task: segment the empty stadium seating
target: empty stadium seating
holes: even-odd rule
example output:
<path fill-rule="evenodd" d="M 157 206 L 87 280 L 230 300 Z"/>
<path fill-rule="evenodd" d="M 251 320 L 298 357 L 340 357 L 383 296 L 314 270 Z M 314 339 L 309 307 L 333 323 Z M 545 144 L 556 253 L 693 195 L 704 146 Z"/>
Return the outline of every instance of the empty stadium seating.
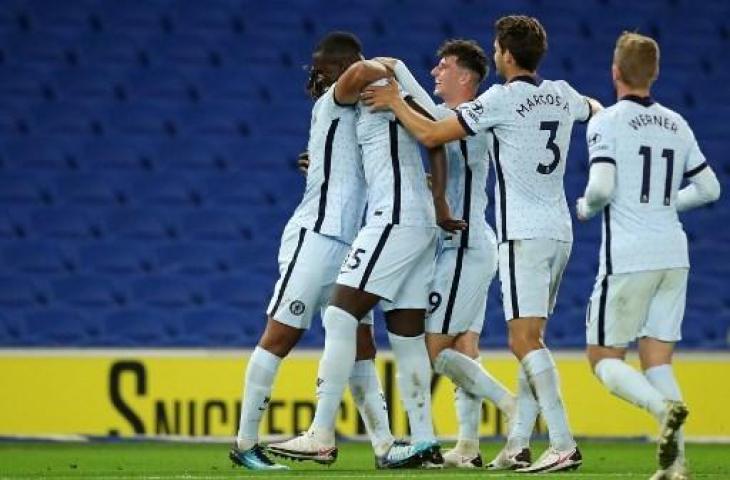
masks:
<path fill-rule="evenodd" d="M 475 38 L 490 51 L 493 21 L 502 14 L 522 12 L 540 17 L 548 30 L 550 47 L 541 72 L 547 78 L 566 78 L 579 90 L 611 104 L 613 93 L 608 71 L 614 39 L 623 30 L 638 29 L 656 36 L 662 47 L 662 70 L 655 97 L 685 115 L 725 186 L 730 174 L 727 118 L 730 114 L 730 67 L 724 57 L 730 46 L 730 4 L 725 0 L 648 0 L 632 3 L 597 0 L 488 2 L 484 0 L 428 1 L 196 0 L 7 0 L 0 5 L 0 346 L 253 346 L 263 328 L 264 311 L 278 274 L 277 255 L 280 231 L 302 194 L 304 180 L 295 168 L 296 155 L 306 148 L 311 102 L 304 91 L 311 51 L 320 36 L 333 29 L 351 29 L 361 37 L 367 55 L 401 56 L 426 86 L 437 46 L 448 37 Z M 681 215 L 691 241 L 692 270 L 683 343 L 686 348 L 727 349 L 730 338 L 730 193 L 715 206 Z M 575 227 L 575 245 L 547 336 L 556 347 L 577 348 L 584 344 L 585 308 L 596 272 L 600 227 L 597 221 Z M 565 179 L 570 204 L 581 193 L 587 173 L 583 127 L 576 127 Z M 503 349 L 507 342 L 497 282 L 490 289 L 483 345 Z M 318 348 L 324 339 L 317 321 L 301 343 Z M 384 347 L 388 341 L 379 315 L 375 338 Z"/>

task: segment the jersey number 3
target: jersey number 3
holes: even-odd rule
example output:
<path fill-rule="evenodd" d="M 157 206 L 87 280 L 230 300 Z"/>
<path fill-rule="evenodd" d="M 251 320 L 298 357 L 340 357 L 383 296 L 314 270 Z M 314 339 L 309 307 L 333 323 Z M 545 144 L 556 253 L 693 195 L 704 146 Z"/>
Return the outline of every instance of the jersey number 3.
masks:
<path fill-rule="evenodd" d="M 554 142 L 559 125 L 559 121 L 544 121 L 540 123 L 540 131 L 544 130 L 549 131 L 549 137 L 546 146 L 546 148 L 552 152 L 554 156 L 553 161 L 549 164 L 538 164 L 536 171 L 541 174 L 551 174 L 557 167 L 561 157 L 561 153 L 558 145 Z"/>

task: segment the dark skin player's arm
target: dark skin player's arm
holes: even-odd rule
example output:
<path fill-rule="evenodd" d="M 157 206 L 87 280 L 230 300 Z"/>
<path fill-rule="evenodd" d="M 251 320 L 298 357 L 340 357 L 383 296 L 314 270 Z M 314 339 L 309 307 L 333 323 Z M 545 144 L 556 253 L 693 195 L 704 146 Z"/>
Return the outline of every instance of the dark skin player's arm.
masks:
<path fill-rule="evenodd" d="M 453 232 L 463 230 L 467 228 L 467 223 L 463 220 L 453 218 L 448 203 L 446 196 L 446 187 L 448 176 L 446 152 L 444 146 L 428 147 L 428 154 L 430 170 L 431 190 L 436 216 L 437 224 L 445 230 Z M 429 118 L 433 118 L 427 112 L 410 97 L 406 97 L 405 100 L 412 109 Z"/>
<path fill-rule="evenodd" d="M 309 155 L 308 151 L 304 151 L 298 155 L 297 163 L 297 167 L 300 172 L 306 176 L 308 172 L 309 162 Z"/>
<path fill-rule="evenodd" d="M 335 85 L 334 97 L 337 102 L 342 105 L 352 105 L 358 102 L 361 90 L 371 83 L 384 78 L 392 76 L 392 72 L 387 69 L 382 63 L 371 60 L 361 60 L 349 66 L 345 72 L 339 77 Z"/>

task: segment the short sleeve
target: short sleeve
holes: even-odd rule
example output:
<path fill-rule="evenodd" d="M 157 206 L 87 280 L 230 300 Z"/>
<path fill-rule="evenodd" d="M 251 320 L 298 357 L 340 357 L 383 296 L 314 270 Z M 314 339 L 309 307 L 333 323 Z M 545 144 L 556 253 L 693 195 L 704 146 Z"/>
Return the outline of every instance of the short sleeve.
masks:
<path fill-rule="evenodd" d="M 504 117 L 504 110 L 502 96 L 499 91 L 504 87 L 495 85 L 483 93 L 476 100 L 459 105 L 456 110 L 457 118 L 466 132 L 471 135 L 486 131 L 503 121 Z"/>
<path fill-rule="evenodd" d="M 579 93 L 570 85 L 566 82 L 561 82 L 563 83 L 574 120 L 583 123 L 588 122 L 591 118 L 591 107 L 587 98 Z"/>
<path fill-rule="evenodd" d="M 589 154 L 589 160 L 591 165 L 595 163 L 608 163 L 616 165 L 615 157 L 616 147 L 616 143 L 613 134 L 614 129 L 610 128 L 608 115 L 600 114 L 590 120 L 587 130 L 586 137 Z"/>
<path fill-rule="evenodd" d="M 689 134 L 690 147 L 685 165 L 684 178 L 688 179 L 699 173 L 708 166 L 706 159 L 699 146 L 694 134 L 690 130 Z"/>
<path fill-rule="evenodd" d="M 435 116 L 436 120 L 442 120 L 446 118 L 448 118 L 454 115 L 455 114 L 454 110 L 452 110 L 442 104 L 441 105 L 437 105 L 435 109 Z"/>

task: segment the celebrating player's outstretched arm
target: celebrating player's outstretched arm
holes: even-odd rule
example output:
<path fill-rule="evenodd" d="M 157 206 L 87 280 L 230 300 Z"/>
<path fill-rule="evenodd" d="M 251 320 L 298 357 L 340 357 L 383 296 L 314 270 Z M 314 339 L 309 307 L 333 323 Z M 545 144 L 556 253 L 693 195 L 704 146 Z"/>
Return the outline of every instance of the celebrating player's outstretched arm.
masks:
<path fill-rule="evenodd" d="M 362 89 L 371 83 L 393 74 L 381 63 L 373 60 L 362 60 L 350 66 L 342 75 L 338 80 L 335 86 L 334 97 L 337 103 L 344 105 L 351 105 L 357 103 Z"/>
<path fill-rule="evenodd" d="M 428 154 L 430 170 L 430 186 L 435 212 L 437 225 L 443 229 L 450 232 L 465 230 L 467 227 L 467 222 L 461 219 L 454 218 L 448 203 L 446 192 L 448 177 L 448 169 L 446 152 L 442 146 L 435 146 L 428 148 Z M 404 100 L 412 109 L 425 118 L 433 119 L 433 116 L 429 113 L 418 103 L 412 97 L 408 96 Z"/>
<path fill-rule="evenodd" d="M 448 142 L 466 137 L 468 132 L 464 128 L 456 116 L 437 121 L 432 120 L 421 115 L 407 104 L 399 95 L 399 84 L 395 81 L 389 80 L 387 85 L 380 87 L 370 87 L 363 92 L 361 97 L 364 104 L 376 110 L 382 110 L 391 109 L 403 125 L 423 144 L 428 147 L 438 146 Z"/>

